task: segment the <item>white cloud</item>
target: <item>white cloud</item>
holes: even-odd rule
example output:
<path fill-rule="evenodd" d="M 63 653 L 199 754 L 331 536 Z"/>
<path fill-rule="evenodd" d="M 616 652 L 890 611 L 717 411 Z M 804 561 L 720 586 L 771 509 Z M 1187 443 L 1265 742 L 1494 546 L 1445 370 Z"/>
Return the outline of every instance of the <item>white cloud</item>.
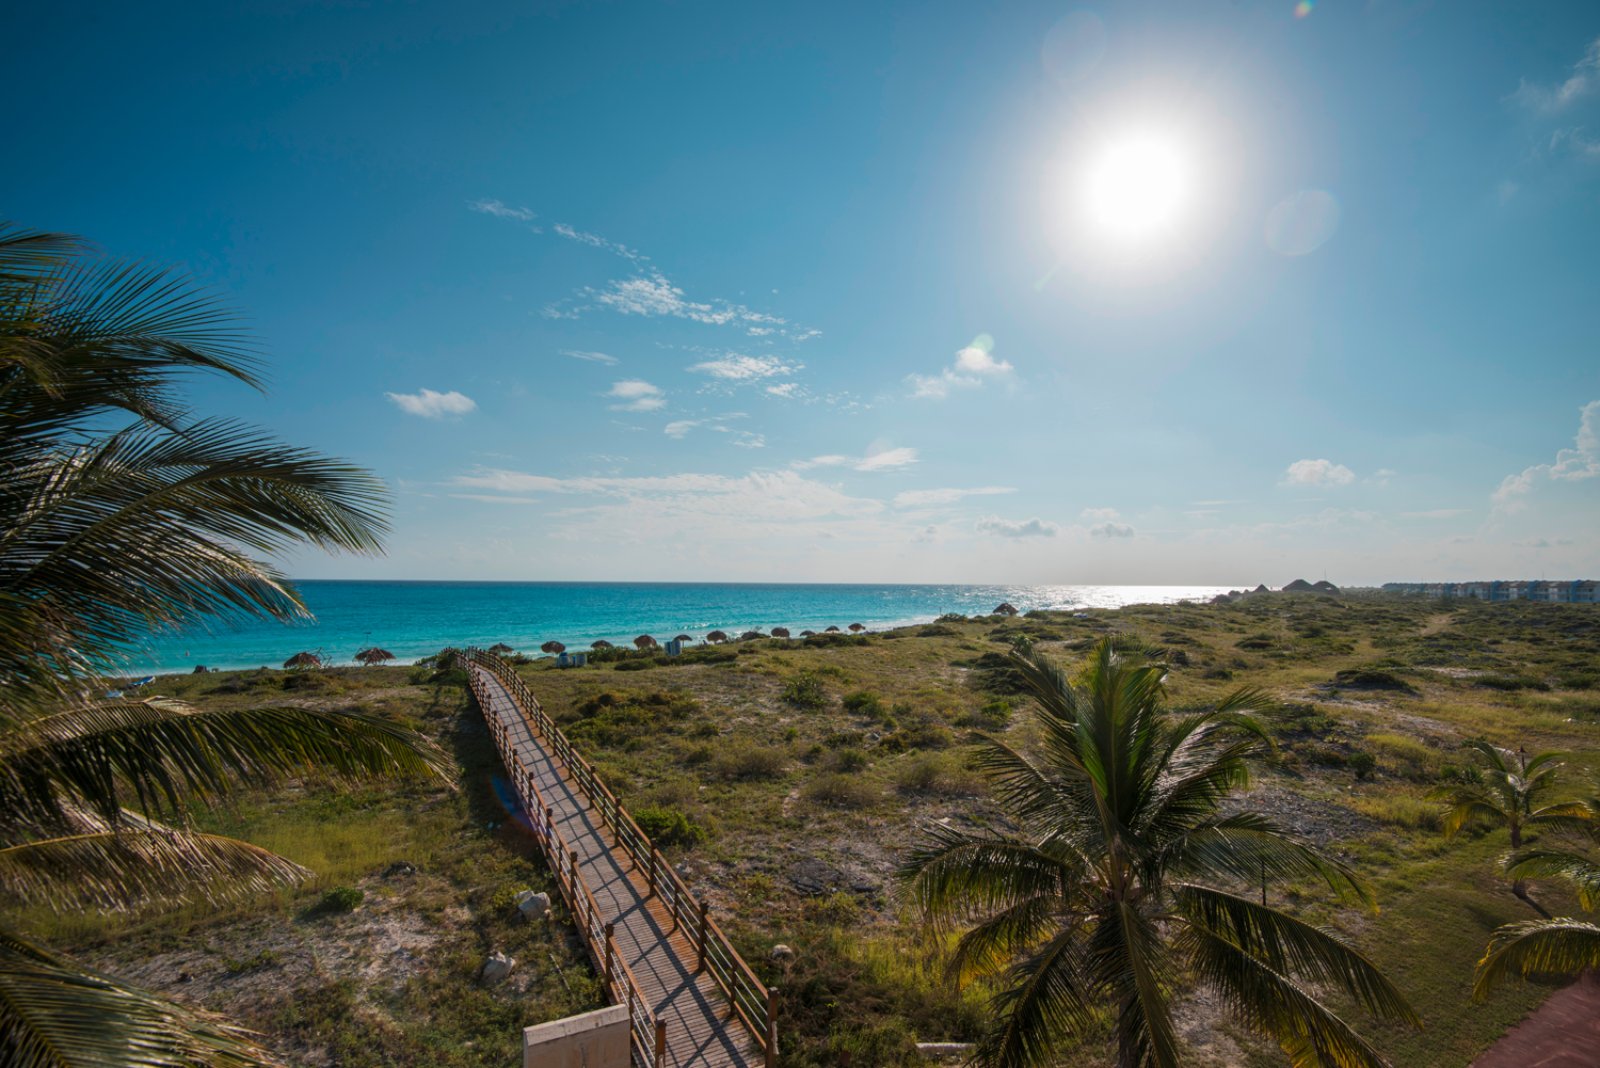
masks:
<path fill-rule="evenodd" d="M 712 325 L 740 324 L 779 327 L 786 325 L 785 319 L 750 309 L 742 305 L 724 301 L 702 302 L 689 300 L 682 289 L 672 284 L 662 272 L 652 269 L 648 274 L 611 282 L 603 290 L 585 289 L 583 293 L 597 304 L 625 315 L 636 315 L 644 317 L 674 317 Z"/>
<path fill-rule="evenodd" d="M 797 382 L 785 382 L 764 387 L 766 394 L 788 399 L 800 398 L 806 395 L 804 389 Z"/>
<path fill-rule="evenodd" d="M 460 416 L 476 410 L 477 406 L 472 399 L 457 391 L 439 392 L 424 387 L 415 394 L 385 393 L 386 397 L 406 413 L 426 418 L 439 419 L 451 416 Z"/>
<path fill-rule="evenodd" d="M 1009 362 L 992 357 L 993 339 L 985 334 L 978 337 L 956 353 L 953 365 L 942 370 L 936 375 L 911 374 L 905 379 L 911 388 L 910 396 L 917 399 L 944 399 L 955 389 L 975 388 L 981 386 L 984 379 L 1008 375 L 1014 369 Z"/>
<path fill-rule="evenodd" d="M 801 365 L 787 363 L 774 356 L 752 356 L 729 352 L 723 357 L 691 365 L 689 371 L 706 375 L 725 382 L 740 383 L 750 383 L 777 376 L 789 376 L 801 369 Z"/>
<path fill-rule="evenodd" d="M 621 402 L 611 406 L 612 410 L 625 411 L 655 411 L 665 406 L 666 401 L 660 389 L 647 381 L 635 379 L 617 381 L 606 395 Z"/>
<path fill-rule="evenodd" d="M 975 529 L 981 533 L 1010 538 L 1043 537 L 1055 537 L 1060 529 L 1057 524 L 1036 517 L 1023 520 L 1007 520 L 992 516 L 977 519 Z"/>
<path fill-rule="evenodd" d="M 1531 83 L 1524 79 L 1510 99 L 1537 112 L 1554 113 L 1589 95 L 1600 87 L 1600 37 L 1588 44 L 1583 56 L 1575 63 L 1571 74 L 1557 86 Z"/>
<path fill-rule="evenodd" d="M 820 467 L 845 467 L 862 472 L 871 472 L 900 469 L 916 463 L 918 459 L 917 449 L 902 447 L 874 452 L 859 458 L 836 454 L 818 456 L 808 460 L 795 462 L 792 466 L 798 470 Z"/>
<path fill-rule="evenodd" d="M 896 495 L 892 502 L 896 508 L 920 508 L 950 505 L 968 497 L 1010 494 L 1016 492 L 1015 487 L 991 486 L 970 488 L 943 488 L 906 491 Z"/>
<path fill-rule="evenodd" d="M 598 363 L 606 365 L 614 365 L 619 362 L 618 358 L 602 352 L 579 350 L 563 350 L 562 355 L 578 360 Z"/>
<path fill-rule="evenodd" d="M 1014 369 L 1008 361 L 994 359 L 988 350 L 977 345 L 962 348 L 956 355 L 955 369 L 960 372 L 981 375 L 991 375 L 1008 373 Z"/>
<path fill-rule="evenodd" d="M 1285 473 L 1284 483 L 1291 485 L 1348 485 L 1355 480 L 1355 473 L 1346 466 L 1324 459 L 1303 459 L 1290 464 Z"/>
<path fill-rule="evenodd" d="M 1545 478 L 1561 481 L 1578 481 L 1600 476 L 1600 400 L 1594 400 L 1580 408 L 1580 424 L 1572 447 L 1559 450 L 1553 463 L 1533 465 L 1514 475 L 1507 476 L 1490 497 L 1496 510 L 1504 512 L 1519 511 L 1523 506 L 1521 499 Z"/>
<path fill-rule="evenodd" d="M 640 253 L 621 244 L 592 233 L 580 231 L 564 223 L 559 223 L 552 227 L 553 231 L 560 236 L 576 242 L 607 251 L 636 263 L 646 262 L 648 258 Z"/>
<path fill-rule="evenodd" d="M 1081 514 L 1083 519 L 1090 522 L 1107 522 L 1121 519 L 1118 509 L 1106 507 L 1085 508 Z"/>
<path fill-rule="evenodd" d="M 1131 525 L 1109 521 L 1090 528 L 1089 532 L 1092 537 L 1103 538 L 1130 538 L 1134 536 L 1135 530 Z"/>
<path fill-rule="evenodd" d="M 468 500 L 497 505 L 532 505 L 540 503 L 539 498 L 485 494 L 474 494 L 456 493 L 448 495 L 453 499 Z"/>
<path fill-rule="evenodd" d="M 678 420 L 669 423 L 663 428 L 663 432 L 669 437 L 680 440 L 686 437 L 691 430 L 702 425 L 704 420 Z"/>
<path fill-rule="evenodd" d="M 537 218 L 537 214 L 524 207 L 511 207 L 498 200 L 488 199 L 480 199 L 468 203 L 469 210 L 479 213 L 530 224 Z"/>

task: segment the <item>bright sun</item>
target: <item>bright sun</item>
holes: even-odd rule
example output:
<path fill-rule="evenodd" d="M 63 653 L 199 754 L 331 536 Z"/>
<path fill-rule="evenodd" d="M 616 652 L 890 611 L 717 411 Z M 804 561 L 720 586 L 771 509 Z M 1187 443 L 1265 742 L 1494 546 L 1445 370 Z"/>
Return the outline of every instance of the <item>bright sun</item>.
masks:
<path fill-rule="evenodd" d="M 1179 140 L 1152 132 L 1131 134 L 1108 142 L 1092 159 L 1083 184 L 1084 210 L 1090 223 L 1107 238 L 1126 243 L 1144 243 L 1171 233 L 1182 221 L 1194 190 L 1190 162 Z"/>

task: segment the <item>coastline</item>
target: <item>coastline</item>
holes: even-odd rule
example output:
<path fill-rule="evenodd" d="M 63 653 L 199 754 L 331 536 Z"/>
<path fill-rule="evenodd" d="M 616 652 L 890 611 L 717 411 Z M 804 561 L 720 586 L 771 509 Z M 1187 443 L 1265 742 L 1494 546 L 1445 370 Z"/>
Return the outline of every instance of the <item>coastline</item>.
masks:
<path fill-rule="evenodd" d="M 573 650 L 587 649 L 597 639 L 625 645 L 644 632 L 663 642 L 681 632 L 699 639 L 715 629 L 734 634 L 784 625 L 796 633 L 861 622 L 875 633 L 926 624 L 947 613 L 982 617 L 1003 602 L 1027 610 L 1069 611 L 1205 600 L 1229 588 L 1210 586 L 1031 586 L 902 584 L 395 582 L 314 580 L 297 584 L 318 621 L 304 624 L 248 623 L 239 627 L 158 637 L 146 649 L 134 650 L 114 674 L 134 677 L 190 674 L 198 666 L 224 671 L 276 668 L 301 650 L 316 653 L 328 667 L 355 666 L 355 652 L 375 645 L 395 653 L 395 663 L 408 664 L 448 646 L 488 646 L 501 641 L 534 658 L 543 642 L 557 639 Z"/>

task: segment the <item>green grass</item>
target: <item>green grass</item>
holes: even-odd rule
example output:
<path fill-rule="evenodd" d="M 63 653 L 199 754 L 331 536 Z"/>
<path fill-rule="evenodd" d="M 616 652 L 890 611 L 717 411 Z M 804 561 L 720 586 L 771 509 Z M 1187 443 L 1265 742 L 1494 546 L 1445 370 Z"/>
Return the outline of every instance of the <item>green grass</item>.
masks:
<path fill-rule="evenodd" d="M 1472 967 L 1497 924 L 1532 916 L 1496 875 L 1504 831 L 1443 841 L 1428 790 L 1467 763 L 1458 748 L 1468 738 L 1567 751 L 1566 783 L 1576 796 L 1600 768 L 1600 698 L 1593 686 L 1600 654 L 1600 612 L 1592 606 L 1451 604 L 1380 596 L 1271 597 L 1218 606 L 1176 606 L 960 620 L 885 634 L 737 643 L 674 659 L 629 653 L 574 671 L 531 662 L 518 670 L 632 809 L 660 812 L 659 832 L 670 837 L 679 818 L 697 832 L 670 848 L 762 977 L 781 987 L 780 1032 L 786 1066 L 908 1064 L 913 1040 L 970 1040 L 984 1021 L 984 990 L 955 991 L 939 977 L 942 943 L 895 909 L 892 869 L 929 820 L 995 821 L 996 813 L 967 761 L 980 731 L 1025 745 L 1031 732 L 1003 654 L 1022 635 L 1069 663 L 1100 635 L 1117 632 L 1179 652 L 1168 681 L 1175 706 L 1202 705 L 1241 685 L 1260 686 L 1282 704 L 1270 719 L 1284 767 L 1265 776 L 1272 787 L 1302 799 L 1289 822 L 1313 828 L 1326 815 L 1329 844 L 1375 883 L 1380 910 L 1343 909 L 1308 887 L 1276 887 L 1307 916 L 1346 931 L 1400 984 L 1429 1025 L 1420 1032 L 1376 1028 L 1354 1016 L 1396 1065 L 1465 1066 L 1548 990 L 1514 982 L 1481 1006 L 1467 1003 Z M 516 888 L 551 889 L 548 876 L 496 796 L 496 759 L 453 674 L 395 668 L 307 673 L 299 681 L 275 672 L 162 679 L 157 688 L 205 703 L 288 700 L 359 706 L 433 733 L 462 760 L 462 790 L 380 785 L 345 791 L 317 783 L 241 798 L 228 810 L 198 815 L 200 824 L 273 847 L 317 872 L 309 887 L 221 911 L 195 906 L 150 918 L 34 917 L 35 926 L 109 969 L 202 943 L 214 948 L 215 991 L 199 999 L 237 1013 L 295 1056 L 355 1065 L 507 1064 L 522 1027 L 597 1003 L 592 975 L 565 927 L 517 925 L 507 904 Z M 304 972 L 292 934 L 334 961 L 397 916 L 443 932 L 401 982 L 373 981 L 340 966 Z M 477 987 L 475 970 L 493 947 L 519 957 L 518 989 Z M 834 865 L 847 876 L 839 891 L 811 898 L 793 880 L 799 862 Z M 362 888 L 367 899 L 354 914 L 309 918 L 305 911 L 334 886 Z M 1243 1037 L 1248 1063 L 1282 1065 L 1281 1053 Z M 798 957 L 783 967 L 766 957 L 774 942 L 793 945 Z M 380 873 L 400 859 L 419 867 L 417 876 L 388 880 Z M 269 979 L 282 988 L 246 997 L 227 990 Z M 1571 908 L 1551 886 L 1534 887 L 1554 908 Z M 1232 1025 L 1206 1016 L 1198 1025 L 1237 1034 Z M 1092 1041 L 1075 1063 L 1102 1063 Z M 261 945 L 260 924 L 279 934 Z"/>

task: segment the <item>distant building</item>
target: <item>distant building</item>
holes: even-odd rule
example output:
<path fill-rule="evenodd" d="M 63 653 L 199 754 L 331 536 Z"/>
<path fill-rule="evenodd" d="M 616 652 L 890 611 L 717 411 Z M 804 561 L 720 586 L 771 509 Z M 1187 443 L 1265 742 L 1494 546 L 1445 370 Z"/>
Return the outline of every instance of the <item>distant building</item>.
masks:
<path fill-rule="evenodd" d="M 1528 600 L 1550 603 L 1600 603 L 1596 580 L 1540 580 L 1504 580 L 1438 583 L 1388 583 L 1382 587 L 1385 591 L 1438 598 L 1459 598 L 1497 602 Z"/>

